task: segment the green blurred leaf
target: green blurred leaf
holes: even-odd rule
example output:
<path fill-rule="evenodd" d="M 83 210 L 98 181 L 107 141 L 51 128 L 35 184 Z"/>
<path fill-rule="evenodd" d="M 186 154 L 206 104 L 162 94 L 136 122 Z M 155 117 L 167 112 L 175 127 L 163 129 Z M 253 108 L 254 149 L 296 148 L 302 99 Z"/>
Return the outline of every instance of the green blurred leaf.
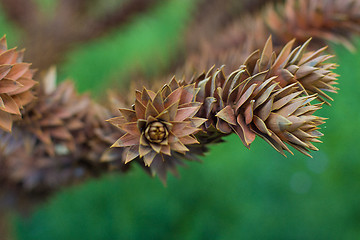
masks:
<path fill-rule="evenodd" d="M 6 35 L 7 40 L 9 48 L 10 47 L 14 47 L 19 41 L 20 35 L 21 37 L 21 32 L 16 26 L 16 25 L 8 21 L 8 20 L 5 15 L 1 5 L 0 6 L 0 37 L 3 37 L 1 36 Z"/>
<path fill-rule="evenodd" d="M 179 48 L 179 44 L 181 41 L 182 31 L 191 11 L 194 1 L 186 0 L 174 0 L 166 2 L 152 12 L 137 18 L 125 27 L 103 38 L 90 43 L 81 45 L 75 50 L 68 54 L 68 61 L 59 67 L 61 78 L 71 77 L 75 80 L 80 91 L 91 90 L 95 95 L 101 93 L 109 86 L 109 83 L 116 84 L 118 88 L 122 87 L 124 82 L 129 83 L 130 79 L 126 79 L 125 76 L 135 70 L 142 69 L 148 72 L 156 72 L 165 68 L 171 58 Z"/>

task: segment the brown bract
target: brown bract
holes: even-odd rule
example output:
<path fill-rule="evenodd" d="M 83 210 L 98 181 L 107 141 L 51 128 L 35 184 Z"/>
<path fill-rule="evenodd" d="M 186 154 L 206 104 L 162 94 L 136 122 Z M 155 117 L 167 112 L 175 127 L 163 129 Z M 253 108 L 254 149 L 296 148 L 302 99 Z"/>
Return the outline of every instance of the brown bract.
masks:
<path fill-rule="evenodd" d="M 0 128 L 9 132 L 11 131 L 14 116 L 21 116 L 20 110 L 34 99 L 31 89 L 36 83 L 32 78 L 35 70 L 30 69 L 31 64 L 22 62 L 24 51 L 17 51 L 16 48 L 7 49 L 7 44 L 5 36 L 0 39 Z"/>
<path fill-rule="evenodd" d="M 268 78 L 276 76 L 275 81 L 279 83 L 281 87 L 285 87 L 291 84 L 296 83 L 295 85 L 298 89 L 308 95 L 317 94 L 317 99 L 329 105 L 330 105 L 329 101 L 334 101 L 327 93 L 337 93 L 338 88 L 334 86 L 338 84 L 337 79 L 338 75 L 332 71 L 337 67 L 338 64 L 326 62 L 335 56 L 326 54 L 325 55 L 326 46 L 316 51 L 307 51 L 307 47 L 309 44 L 311 39 L 309 39 L 303 44 L 293 49 L 294 40 L 288 42 L 278 55 L 273 50 L 273 46 L 271 37 L 268 39 L 262 52 L 256 51 L 250 55 L 244 64 L 249 74 L 254 75 L 262 72 L 267 71 L 266 76 Z"/>
<path fill-rule="evenodd" d="M 284 143 L 286 143 L 303 153 L 309 156 L 308 150 L 318 150 L 311 142 L 321 142 L 317 139 L 323 135 L 317 131 L 319 126 L 326 119 L 312 115 L 317 110 L 321 108 L 321 104 L 310 105 L 310 102 L 316 98 L 316 96 L 309 96 L 299 97 L 302 92 L 297 90 L 295 84 L 282 88 L 271 78 L 265 80 L 265 74 L 259 74 L 242 82 L 235 90 L 241 89 L 241 93 L 231 105 L 232 101 L 216 114 L 218 118 L 217 127 L 220 131 L 227 133 L 234 132 L 239 136 L 245 146 L 249 147 L 254 140 L 256 135 L 261 137 L 268 142 L 271 146 L 284 155 L 284 150 L 292 153 Z"/>
<path fill-rule="evenodd" d="M 37 100 L 32 103 L 26 110 L 23 115 L 23 120 L 18 123 L 24 130 L 31 132 L 42 142 L 49 155 L 53 156 L 59 153 L 63 154 L 76 153 L 76 146 L 81 144 L 88 140 L 86 130 L 88 110 L 91 106 L 91 101 L 88 95 L 77 95 L 74 85 L 71 81 L 65 81 L 56 86 L 55 77 L 45 77 L 37 90 Z"/>
<path fill-rule="evenodd" d="M 174 77 L 170 83 L 156 93 L 150 90 L 145 89 L 136 92 L 136 100 L 133 109 L 119 109 L 123 116 L 113 118 L 108 121 L 127 133 L 114 143 L 112 147 L 125 147 L 125 164 L 138 157 L 142 158 L 145 164 L 156 171 L 159 167 L 158 165 L 167 164 L 172 161 L 179 161 L 172 157 L 178 153 L 185 154 L 190 150 L 186 145 L 198 144 L 198 141 L 194 135 L 200 130 L 198 127 L 204 123 L 206 119 L 194 117 L 202 104 L 194 101 L 198 90 L 194 84 L 183 86 L 180 86 Z"/>
<path fill-rule="evenodd" d="M 309 150 L 317 150 L 312 142 L 321 142 L 317 139 L 322 135 L 318 130 L 318 126 L 324 122 L 324 118 L 313 116 L 314 112 L 322 107 L 322 103 L 311 105 L 312 100 L 317 99 L 328 104 L 327 100 L 333 100 L 324 92 L 336 92 L 337 88 L 332 85 L 337 84 L 337 75 L 331 71 L 337 65 L 324 62 L 333 56 L 322 54 L 325 48 L 315 52 L 306 52 L 307 43 L 292 50 L 293 41 L 287 44 L 277 58 L 272 48 L 271 38 L 269 38 L 262 52 L 256 50 L 240 68 L 226 76 L 223 66 L 218 69 L 212 68 L 205 74 L 191 80 L 199 90 L 196 100 L 203 103 L 197 115 L 209 119 L 203 126 L 205 131 L 210 135 L 219 138 L 233 132 L 239 136 L 245 146 L 249 147 L 257 134 L 264 139 L 279 152 L 284 155 L 284 150 L 291 152 L 285 142 L 301 152 L 309 156 Z"/>

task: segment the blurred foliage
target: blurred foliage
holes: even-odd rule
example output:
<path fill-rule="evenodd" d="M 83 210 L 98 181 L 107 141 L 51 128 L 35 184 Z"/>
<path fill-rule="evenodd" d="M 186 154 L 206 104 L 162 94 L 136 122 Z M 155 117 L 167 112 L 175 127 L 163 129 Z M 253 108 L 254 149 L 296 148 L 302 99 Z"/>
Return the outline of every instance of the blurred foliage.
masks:
<path fill-rule="evenodd" d="M 130 79 L 126 78 L 136 70 L 141 71 L 148 75 L 155 74 L 168 67 L 171 58 L 180 50 L 179 45 L 182 41 L 182 35 L 187 18 L 188 18 L 195 1 L 185 0 L 172 0 L 160 6 L 150 13 L 142 15 L 122 29 L 111 34 L 105 37 L 88 44 L 84 44 L 68 54 L 68 61 L 59 67 L 61 80 L 69 76 L 75 80 L 80 91 L 87 90 L 91 90 L 93 94 L 98 95 L 100 90 L 106 86 L 117 84 L 120 88 L 125 83 L 129 83 Z"/>
<path fill-rule="evenodd" d="M 1 4 L 0 7 L 0 34 L 1 38 L 5 33 L 7 38 L 7 39 L 9 47 L 17 46 L 16 45 L 18 42 L 19 37 L 20 39 L 21 32 L 14 24 L 8 21 L 7 20 L 2 8 Z"/>
<path fill-rule="evenodd" d="M 334 97 L 335 101 L 332 107 L 325 106 L 319 115 L 329 117 L 323 128 L 323 144 L 319 144 L 320 151 L 313 153 L 314 159 L 298 154 L 284 158 L 258 138 L 248 151 L 236 136 L 227 137 L 227 143 L 213 146 L 203 163 L 189 163 L 189 168 L 181 170 L 181 180 L 170 176 L 167 188 L 163 187 L 158 179 L 151 179 L 139 168 L 135 168 L 126 175 L 109 175 L 63 191 L 57 195 L 28 218 L 14 216 L 14 229 L 19 240 L 107 239 L 260 239 L 358 239 L 360 235 L 360 196 L 358 192 L 360 171 L 360 150 L 357 146 L 360 133 L 358 126 L 360 122 L 360 54 L 349 52 L 341 46 L 333 46 L 340 66 L 337 71 L 340 75 L 340 93 Z M 69 54 L 68 61 L 59 67 L 61 78 L 69 76 L 75 79 L 80 90 L 105 91 L 109 82 L 116 78 L 119 87 L 129 79 L 124 78 L 130 69 L 140 66 L 148 72 L 162 70 L 181 41 L 183 27 L 190 13 L 191 1 L 173 0 L 109 36 L 92 43 L 82 45 Z M 7 33 L 9 42 L 13 43 L 21 35 L 6 23 L 0 13 L 0 30 Z M 360 40 L 356 45 L 360 50 Z"/>

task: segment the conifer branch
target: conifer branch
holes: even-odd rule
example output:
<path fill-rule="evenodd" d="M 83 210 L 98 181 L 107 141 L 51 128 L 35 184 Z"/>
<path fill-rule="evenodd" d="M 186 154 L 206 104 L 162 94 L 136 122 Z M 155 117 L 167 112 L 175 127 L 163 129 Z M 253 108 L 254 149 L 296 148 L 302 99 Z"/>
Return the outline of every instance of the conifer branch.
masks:
<path fill-rule="evenodd" d="M 114 170 L 125 172 L 133 162 L 140 164 L 148 174 L 158 175 L 165 185 L 168 170 L 178 176 L 177 167 L 185 164 L 184 160 L 193 161 L 200 161 L 199 157 L 208 151 L 208 145 L 223 142 L 222 137 L 233 133 L 237 134 L 244 145 L 249 148 L 256 136 L 260 136 L 279 152 L 285 156 L 284 150 L 292 153 L 287 144 L 310 157 L 309 150 L 319 150 L 313 145 L 322 135 L 318 130 L 325 119 L 313 115 L 323 103 L 311 104 L 316 98 L 324 103 L 331 98 L 324 92 L 336 92 L 335 84 L 337 75 L 332 72 L 336 64 L 324 62 L 333 56 L 324 54 L 322 49 L 314 52 L 306 50 L 308 43 L 292 49 L 293 41 L 289 42 L 278 55 L 274 51 L 270 37 L 262 51 L 256 51 L 236 70 L 229 74 L 225 73 L 226 65 L 217 69 L 213 67 L 207 72 L 195 77 L 178 81 L 174 78 L 159 90 L 155 92 L 144 88 L 136 93 L 135 103 L 131 109 L 120 108 L 120 118 L 105 107 L 91 101 L 88 95 L 78 95 L 70 81 L 66 81 L 56 86 L 56 74 L 52 71 L 43 77 L 34 90 L 37 98 L 22 110 L 22 120 L 16 121 L 11 133 L 1 132 L 0 156 L 1 176 L 3 187 L 3 199 L 8 198 L 11 193 L 15 199 L 21 195 L 36 202 L 44 199 L 51 193 L 65 186 Z M 12 58 L 3 46 L 5 52 L 1 55 L 2 59 Z M 114 101 L 118 107 L 124 106 L 123 100 Z M 118 130 L 105 122 L 107 118 Z M 32 89 L 32 83 L 25 90 Z M 21 201 L 15 204 L 25 205 Z M 0 80 L 6 82 L 7 78 Z"/>
<path fill-rule="evenodd" d="M 274 49 L 278 50 L 292 39 L 296 39 L 295 45 L 304 44 L 309 38 L 313 39 L 309 49 L 316 50 L 326 45 L 328 41 L 343 44 L 351 50 L 355 50 L 352 43 L 353 36 L 360 33 L 360 1 L 356 0 L 343 1 L 339 0 L 287 0 L 284 4 L 278 3 L 277 4 L 271 3 L 262 10 L 257 13 L 252 15 L 248 14 L 228 25 L 224 29 L 217 32 L 215 37 L 203 39 L 199 38 L 198 41 L 202 43 L 199 51 L 189 53 L 186 59 L 184 68 L 189 76 L 196 69 L 207 69 L 213 65 L 219 65 L 226 63 L 230 70 L 235 70 L 247 57 L 251 52 L 262 47 L 269 35 L 273 35 Z"/>
<path fill-rule="evenodd" d="M 150 9 L 160 4 L 160 0 L 126 0 L 114 7 L 95 17 L 91 8 L 101 1 L 95 0 L 90 0 L 86 1 L 80 0 L 71 1 L 67 0 L 59 0 L 55 2 L 56 6 L 53 14 L 44 13 L 34 1 L 30 0 L 0 0 L 5 13 L 9 19 L 17 24 L 23 31 L 24 35 L 22 39 L 23 46 L 31 46 L 27 52 L 27 60 L 32 62 L 35 67 L 42 70 L 48 69 L 51 65 L 60 63 L 66 55 L 64 53 L 73 48 L 76 44 L 90 41 L 103 36 L 115 29 L 123 26 L 131 21 L 133 17 Z"/>
<path fill-rule="evenodd" d="M 189 80 L 185 79 L 178 81 L 174 78 L 156 92 L 144 89 L 136 92 L 136 99 L 132 109 L 120 109 L 121 115 L 109 121 L 126 133 L 114 143 L 113 147 L 120 147 L 126 149 L 124 157 L 126 163 L 138 158 L 165 182 L 166 178 L 166 169 L 176 173 L 175 167 L 176 163 L 180 163 L 178 153 L 185 155 L 194 155 L 190 149 L 198 144 L 206 149 L 206 145 L 218 141 L 224 136 L 233 133 L 237 134 L 245 146 L 249 148 L 257 135 L 265 140 L 280 153 L 284 155 L 284 150 L 292 153 L 287 144 L 309 157 L 310 150 L 319 150 L 312 144 L 320 141 L 321 134 L 318 126 L 324 123 L 325 118 L 318 117 L 313 115 L 315 111 L 321 108 L 322 103 L 311 105 L 311 102 L 317 98 L 321 101 L 326 102 L 323 98 L 332 99 L 323 91 L 336 92 L 335 84 L 337 75 L 332 72 L 337 64 L 325 63 L 332 55 L 322 55 L 323 49 L 313 52 L 307 52 L 306 48 L 309 42 L 292 50 L 293 41 L 289 42 L 277 57 L 272 46 L 271 38 L 269 38 L 262 52 L 256 51 L 236 70 L 229 74 L 225 74 L 224 67 L 217 69 L 211 68 L 208 72 Z"/>
<path fill-rule="evenodd" d="M 199 157 L 208 151 L 208 145 L 222 142 L 225 135 L 237 134 L 245 147 L 249 148 L 257 135 L 270 144 L 275 150 L 284 155 L 286 151 L 292 153 L 290 146 L 310 157 L 310 152 L 318 150 L 314 143 L 320 142 L 319 126 L 324 123 L 325 118 L 314 116 L 315 112 L 325 103 L 329 104 L 332 99 L 329 93 L 336 93 L 337 76 L 333 71 L 338 65 L 327 61 L 333 57 L 324 53 L 325 48 L 309 47 L 309 39 L 294 49 L 295 39 L 285 44 L 274 30 L 273 41 L 270 37 L 262 49 L 251 53 L 254 47 L 266 39 L 262 37 L 270 30 L 260 19 L 254 29 L 260 30 L 261 39 L 253 32 L 241 40 L 246 45 L 230 44 L 226 50 L 237 49 L 232 52 L 225 51 L 218 55 L 206 51 L 201 55 L 202 63 L 217 62 L 224 60 L 225 66 L 211 67 L 208 71 L 190 78 L 178 80 L 174 77 L 160 89 L 153 91 L 143 88 L 136 91 L 134 105 L 130 108 L 119 107 L 121 116 L 112 112 L 109 107 L 92 102 L 89 96 L 77 94 L 71 81 L 66 81 L 56 86 L 56 76 L 53 72 L 40 79 L 38 86 L 32 78 L 35 71 L 30 69 L 30 65 L 22 62 L 22 52 L 15 49 L 8 50 L 5 38 L 0 39 L 0 125 L 3 129 L 0 133 L 0 177 L 2 186 L 0 195 L 4 204 L 9 197 L 19 200 L 12 202 L 17 208 L 43 199 L 62 187 L 115 170 L 123 173 L 135 162 L 143 167 L 145 171 L 152 175 L 158 175 L 165 184 L 168 170 L 178 176 L 177 165 L 185 165 L 185 161 L 200 161 Z M 337 6 L 339 12 L 350 10 Z M 116 104 L 124 105 L 120 97 Z M 357 31 L 353 24 L 348 30 Z M 223 47 L 220 38 L 219 50 Z M 340 33 L 346 38 L 351 35 Z"/>

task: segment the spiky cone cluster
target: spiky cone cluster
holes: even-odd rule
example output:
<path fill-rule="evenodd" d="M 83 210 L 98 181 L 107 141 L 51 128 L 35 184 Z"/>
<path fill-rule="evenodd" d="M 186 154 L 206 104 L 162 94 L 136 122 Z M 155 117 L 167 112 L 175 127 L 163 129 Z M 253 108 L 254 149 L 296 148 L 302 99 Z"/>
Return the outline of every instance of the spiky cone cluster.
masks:
<path fill-rule="evenodd" d="M 271 37 L 268 39 L 262 52 L 256 51 L 250 55 L 244 64 L 246 69 L 250 75 L 254 75 L 266 71 L 266 78 L 277 76 L 274 81 L 278 82 L 282 88 L 294 83 L 298 90 L 304 91 L 304 94 L 309 95 L 317 94 L 317 98 L 318 100 L 327 104 L 334 100 L 326 93 L 337 93 L 338 88 L 336 88 L 338 75 L 332 71 L 338 66 L 334 63 L 325 62 L 335 56 L 324 53 L 326 46 L 316 51 L 306 51 L 311 39 L 309 39 L 303 44 L 293 49 L 294 40 L 288 42 L 278 55 L 273 50 L 273 46 Z"/>
<path fill-rule="evenodd" d="M 23 120 L 18 123 L 22 128 L 32 133 L 41 141 L 49 155 L 53 156 L 58 153 L 65 154 L 69 153 L 76 154 L 76 145 L 80 144 L 86 141 L 85 124 L 84 120 L 91 105 L 91 100 L 87 95 L 77 96 L 73 83 L 69 81 L 62 82 L 59 86 L 55 87 L 55 84 L 45 81 L 38 87 L 38 99 L 27 108 L 23 115 Z M 47 86 L 54 86 L 52 88 Z"/>
<path fill-rule="evenodd" d="M 245 146 L 249 147 L 254 140 L 256 135 L 260 136 L 279 152 L 284 155 L 284 150 L 292 153 L 286 145 L 286 143 L 310 157 L 309 150 L 318 150 L 311 142 L 319 142 L 318 138 L 323 135 L 318 130 L 318 126 L 324 123 L 323 118 L 312 115 L 316 110 L 321 108 L 321 103 L 310 106 L 310 102 L 316 98 L 316 96 L 309 96 L 299 97 L 302 92 L 298 90 L 294 83 L 282 89 L 272 78 L 266 79 L 266 74 L 259 74 L 245 80 L 232 90 L 239 91 L 241 97 L 232 98 L 230 97 L 226 103 L 224 102 L 225 107 L 216 114 L 217 120 L 217 127 L 221 132 L 228 133 L 235 132 L 240 138 Z"/>
<path fill-rule="evenodd" d="M 88 140 L 82 144 L 84 149 L 81 151 L 84 152 L 83 157 L 91 161 L 100 161 L 103 156 L 104 160 L 102 161 L 111 161 L 116 160 L 109 156 L 109 160 L 104 156 L 104 152 L 108 151 L 107 147 L 111 145 L 115 141 L 125 133 L 119 131 L 115 131 L 115 127 L 112 126 L 106 123 L 106 120 L 113 116 L 109 110 L 105 107 L 101 105 L 93 102 L 88 110 L 87 114 L 84 119 L 85 126 L 84 130 L 87 134 Z M 121 156 L 117 157 L 121 159 Z"/>
<path fill-rule="evenodd" d="M 32 133 L 14 126 L 13 133 L 7 133 L 3 131 L 0 134 L 1 139 L 0 150 L 0 206 L 6 208 L 10 207 L 21 211 L 30 209 L 35 205 L 41 203 L 55 192 L 62 188 L 82 182 L 87 179 L 97 177 L 104 173 L 111 171 L 123 172 L 129 168 L 121 162 L 122 154 L 122 149 L 113 149 L 107 152 L 106 149 L 110 146 L 104 138 L 109 137 L 102 132 L 96 136 L 88 134 L 89 138 L 86 144 L 77 145 L 77 151 L 80 153 L 75 154 L 58 151 L 52 156 L 49 155 L 45 145 Z M 100 159 L 106 153 L 106 158 L 111 158 L 112 162 L 101 162 Z"/>
<path fill-rule="evenodd" d="M 197 91 L 194 84 L 180 86 L 174 77 L 170 83 L 166 85 L 156 93 L 144 88 L 141 92 L 136 90 L 136 100 L 133 109 L 119 109 L 122 116 L 110 119 L 109 122 L 126 132 L 126 133 L 113 144 L 113 147 L 120 147 L 124 148 L 124 158 L 126 163 L 139 158 L 149 167 L 153 174 L 157 174 L 164 183 L 166 179 L 166 174 L 168 170 L 177 175 L 176 165 L 183 165 L 183 156 L 189 160 L 193 158 L 189 152 L 189 147 L 199 143 L 194 134 L 200 130 L 199 126 L 203 124 L 206 120 L 201 118 L 194 117 L 202 104 L 194 101 Z"/>
<path fill-rule="evenodd" d="M 108 107 L 100 104 L 92 103 L 84 120 L 85 124 L 84 133 L 85 131 L 87 140 L 77 147 L 82 154 L 81 154 L 80 158 L 85 161 L 90 165 L 98 165 L 99 169 L 126 172 L 130 167 L 129 163 L 125 166 L 123 156 L 123 148 L 109 148 L 114 142 L 125 134 L 125 132 L 106 122 L 106 120 L 115 116 Z"/>
<path fill-rule="evenodd" d="M 108 117 L 112 116 L 107 109 L 97 104 L 90 102 L 86 95 L 78 96 L 75 92 L 73 85 L 68 82 L 64 82 L 57 87 L 47 88 L 45 84 L 41 93 L 38 98 L 24 114 L 24 120 L 15 124 L 12 133 L 0 132 L 0 175 L 2 192 L 0 202 L 4 205 L 12 204 L 16 209 L 25 204 L 31 206 L 44 200 L 48 196 L 60 188 L 80 182 L 92 177 L 96 177 L 110 170 L 125 171 L 130 166 L 124 166 L 122 159 L 122 149 L 112 149 L 108 150 L 109 146 L 123 134 L 105 121 Z M 51 141 L 44 141 L 43 135 L 47 136 Z M 59 131 L 64 131 L 63 135 L 56 134 Z M 6 203 L 6 199 L 14 200 Z M 22 201 L 24 197 L 29 201 Z M 64 139 L 60 136 L 69 136 Z"/>
<path fill-rule="evenodd" d="M 99 128 L 98 132 L 107 145 L 104 151 L 101 156 L 100 161 L 108 164 L 110 169 L 116 169 L 120 168 L 125 171 L 131 168 L 134 163 L 139 164 L 142 168 L 147 174 L 152 175 L 149 167 L 145 165 L 144 160 L 137 158 L 125 164 L 126 161 L 124 155 L 123 148 L 117 147 L 108 148 L 111 146 L 120 138 L 127 132 L 119 128 L 119 127 L 113 124 L 109 124 L 108 122 L 104 122 L 106 126 Z M 125 94 L 125 92 L 108 91 L 108 98 L 106 103 L 101 106 L 104 111 L 106 108 L 106 114 L 101 114 L 102 118 L 106 117 L 105 121 L 110 119 L 115 118 L 119 115 L 119 108 L 125 108 L 133 102 L 132 97 L 128 90 Z M 129 87 L 132 89 L 134 87 Z"/>
<path fill-rule="evenodd" d="M 76 91 L 73 82 L 68 80 L 56 85 L 56 68 L 51 68 L 42 79 L 37 89 L 37 100 L 28 106 L 23 113 L 23 120 L 16 123 L 22 129 L 35 135 L 40 145 L 42 144 L 49 157 L 59 155 L 71 155 L 73 159 L 85 158 L 89 161 L 99 161 L 103 152 L 111 142 L 122 134 L 116 133 L 108 128 L 112 128 L 104 121 L 110 116 L 109 110 L 91 101 L 90 97 L 86 94 L 79 95 Z"/>
<path fill-rule="evenodd" d="M 285 150 L 291 152 L 285 142 L 301 152 L 307 155 L 309 150 L 318 150 L 311 142 L 319 142 L 318 138 L 322 135 L 318 130 L 318 126 L 326 119 L 311 115 L 321 107 L 322 103 L 311 105 L 310 102 L 317 98 L 317 94 L 309 95 L 305 90 L 309 92 L 321 85 L 330 86 L 324 90 L 335 91 L 333 85 L 337 77 L 331 71 L 336 65 L 324 63 L 330 56 L 321 56 L 322 49 L 316 52 L 306 53 L 306 44 L 291 51 L 292 42 L 287 45 L 277 58 L 271 47 L 271 39 L 269 39 L 261 55 L 258 50 L 253 54 L 249 58 L 238 70 L 226 75 L 223 67 L 216 70 L 213 68 L 198 77 L 191 80 L 199 90 L 195 100 L 203 103 L 197 116 L 209 119 L 203 126 L 208 134 L 212 135 L 217 134 L 220 139 L 221 133 L 225 135 L 234 132 L 239 136 L 245 146 L 249 147 L 257 135 L 263 138 L 283 155 Z M 294 74 L 293 78 L 284 80 L 284 75 L 291 70 Z M 321 91 L 317 91 L 320 96 L 325 94 Z M 325 85 L 324 80 L 330 84 Z"/>
<path fill-rule="evenodd" d="M 72 82 L 66 81 L 56 86 L 56 74 L 55 69 L 50 69 L 37 89 L 37 99 L 25 109 L 22 121 L 16 121 L 13 134 L 3 132 L 1 138 L 0 159 L 3 166 L 0 178 L 6 179 L 2 182 L 18 187 L 18 192 L 29 193 L 50 192 L 63 186 L 80 181 L 90 176 L 94 177 L 109 170 L 109 167 L 122 171 L 126 168 L 121 160 L 122 149 L 108 150 L 109 146 L 120 137 L 123 133 L 119 131 L 114 131 L 115 127 L 107 124 L 105 120 L 112 116 L 106 108 L 92 102 L 87 95 L 78 95 Z M 111 163 L 101 162 L 103 158 L 112 159 Z"/>
<path fill-rule="evenodd" d="M 10 132 L 12 128 L 13 121 L 21 116 L 20 110 L 34 99 L 34 96 L 31 90 L 36 83 L 37 82 L 33 80 L 34 70 L 30 69 L 31 64 L 22 62 L 23 60 L 23 55 L 24 51 L 17 51 L 16 48 L 8 49 L 6 38 L 4 35 L 0 40 L 0 129 Z"/>

